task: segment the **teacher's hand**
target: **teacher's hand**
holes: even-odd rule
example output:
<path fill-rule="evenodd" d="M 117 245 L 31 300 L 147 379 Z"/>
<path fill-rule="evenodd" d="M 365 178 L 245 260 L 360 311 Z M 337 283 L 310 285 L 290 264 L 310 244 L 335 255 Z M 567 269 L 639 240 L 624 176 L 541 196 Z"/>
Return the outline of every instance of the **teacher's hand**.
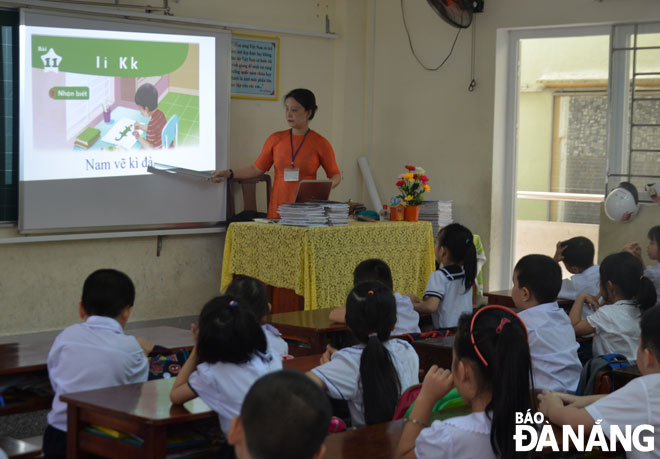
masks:
<path fill-rule="evenodd" d="M 225 180 L 225 178 L 229 177 L 231 174 L 230 170 L 217 170 L 213 172 L 211 179 L 214 182 L 219 183 Z"/>

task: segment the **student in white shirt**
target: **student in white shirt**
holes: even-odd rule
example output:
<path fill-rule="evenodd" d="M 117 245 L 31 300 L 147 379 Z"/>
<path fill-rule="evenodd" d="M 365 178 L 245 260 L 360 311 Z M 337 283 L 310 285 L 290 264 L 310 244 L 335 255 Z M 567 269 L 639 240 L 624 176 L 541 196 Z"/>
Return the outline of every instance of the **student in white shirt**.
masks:
<path fill-rule="evenodd" d="M 113 386 L 148 381 L 148 362 L 140 343 L 134 336 L 125 335 L 123 329 L 130 316 L 135 298 L 135 288 L 130 278 L 124 273 L 111 269 L 102 269 L 91 273 L 85 281 L 78 313 L 84 322 L 69 326 L 58 335 L 49 352 L 47 363 L 50 382 L 55 393 L 51 410 L 48 414 L 48 427 L 44 433 L 42 450 L 46 457 L 66 456 L 67 405 L 59 399 L 61 394 L 90 390 Z"/>
<path fill-rule="evenodd" d="M 660 225 L 651 228 L 647 235 L 648 239 L 647 252 L 648 258 L 653 261 L 660 261 Z M 655 287 L 658 300 L 660 302 L 660 263 L 654 265 L 650 265 L 645 268 L 644 275 L 652 281 Z M 625 245 L 623 250 L 631 253 L 644 263 L 641 253 L 641 246 L 636 242 Z"/>
<path fill-rule="evenodd" d="M 358 264 L 353 273 L 354 285 L 355 286 L 362 282 L 373 281 L 380 282 L 391 290 L 393 290 L 393 281 L 390 268 L 385 261 L 378 259 L 368 259 Z M 391 335 L 399 335 L 409 333 L 419 333 L 419 314 L 414 308 L 410 298 L 397 292 L 393 292 L 396 302 L 396 323 Z M 346 307 L 336 307 L 330 312 L 329 319 L 335 322 L 345 323 Z"/>
<path fill-rule="evenodd" d="M 261 326 L 266 338 L 269 351 L 280 356 L 288 355 L 288 343 L 283 339 L 281 334 L 277 328 L 272 325 L 267 323 L 263 323 L 263 318 L 270 311 L 271 306 L 268 301 L 266 292 L 262 282 L 254 278 L 247 276 L 237 276 L 226 289 L 225 294 L 235 297 L 242 306 L 248 307 L 255 316 L 258 322 L 263 324 Z"/>
<path fill-rule="evenodd" d="M 595 296 L 584 293 L 580 294 L 574 303 L 569 315 L 577 337 L 593 333 L 593 356 L 615 353 L 624 354 L 630 361 L 634 359 L 639 340 L 639 320 L 641 313 L 656 304 L 656 292 L 652 282 L 643 275 L 642 262 L 627 251 L 608 255 L 601 263 L 600 270 L 602 305 Z M 593 314 L 582 320 L 582 311 L 585 305 L 596 310 Z"/>
<path fill-rule="evenodd" d="M 623 433 L 627 425 L 632 426 L 632 430 L 643 424 L 651 425 L 654 429 L 654 450 L 647 452 L 636 450 L 633 446 L 632 451 L 626 453 L 626 457 L 631 459 L 652 457 L 660 459 L 660 406 L 657 402 L 660 398 L 660 306 L 656 305 L 645 312 L 640 320 L 641 337 L 636 355 L 637 364 L 642 375 L 614 392 L 604 395 L 578 396 L 552 393 L 545 391 L 539 395 L 539 409 L 552 422 L 557 425 L 571 425 L 576 433 L 579 426 L 584 426 L 584 439 L 588 438 L 592 428 L 597 422 L 601 426 L 605 435 L 609 436 L 611 426 L 617 425 Z M 648 440 L 641 440 L 642 446 L 648 446 Z M 651 437 L 650 433 L 646 430 L 642 437 Z"/>
<path fill-rule="evenodd" d="M 577 351 L 579 347 L 571 322 L 564 310 L 559 308 L 556 299 L 562 282 L 560 265 L 547 255 L 532 254 L 521 258 L 514 268 L 512 298 L 515 305 L 520 310 L 519 315 L 525 324 L 529 334 L 529 343 L 534 379 L 534 384 L 536 388 L 565 392 L 573 392 L 577 389 L 582 368 Z"/>
<path fill-rule="evenodd" d="M 514 440 L 515 416 L 517 412 L 525 413 L 533 407 L 531 362 L 525 325 L 511 309 L 494 305 L 484 307 L 471 315 L 465 315 L 460 318 L 455 338 L 451 371 L 432 366 L 425 377 L 422 387 L 404 427 L 396 453 L 396 458 L 455 458 L 508 458 L 527 457 L 526 452 L 516 452 Z M 473 411 L 470 415 L 443 420 L 436 420 L 429 426 L 432 409 L 436 402 L 448 393 L 454 386 Z"/>
<path fill-rule="evenodd" d="M 572 278 L 563 280 L 558 296 L 560 298 L 575 300 L 579 294 L 585 292 L 597 297 L 600 290 L 599 266 L 593 264 L 595 251 L 592 241 L 582 236 L 578 236 L 564 241 L 559 241 L 553 259 L 558 262 L 563 262 L 568 272 L 572 274 Z M 584 312 L 590 313 L 591 309 Z"/>
<path fill-rule="evenodd" d="M 414 295 L 410 295 L 416 310 L 423 313 L 432 313 L 433 324 L 435 329 L 450 328 L 455 328 L 461 315 L 465 313 L 471 313 L 473 308 L 473 288 L 477 272 L 477 265 L 476 250 L 473 240 L 472 232 L 467 228 L 457 223 L 453 223 L 440 230 L 435 242 L 435 255 L 442 268 L 432 273 L 429 278 L 422 301 Z"/>
<path fill-rule="evenodd" d="M 258 459 L 321 459 L 327 449 L 323 443 L 328 431 L 332 414 L 332 409 L 328 398 L 319 387 L 304 374 L 296 370 L 281 370 L 264 376 L 255 382 L 247 394 L 242 406 L 240 415 L 232 420 L 227 442 L 234 445 L 237 459 L 260 458 Z"/>
<path fill-rule="evenodd" d="M 396 307 L 394 297 L 390 289 L 379 282 L 365 282 L 356 286 L 349 295 L 346 304 L 346 323 L 360 344 L 342 349 L 337 351 L 331 348 L 323 355 L 320 366 L 307 373 L 331 398 L 347 400 L 353 426 L 363 426 L 391 420 L 400 396 L 410 386 L 418 384 L 419 358 L 413 347 L 405 341 L 389 337 L 396 321 Z"/>
<path fill-rule="evenodd" d="M 232 418 L 238 415 L 244 398 L 251 385 L 262 376 L 282 368 L 282 360 L 278 355 L 268 352 L 266 338 L 253 314 L 233 297 L 225 295 L 211 300 L 205 305 L 200 314 L 198 328 L 193 326 L 192 331 L 196 344 L 176 379 L 170 394 L 171 403 L 182 404 L 198 396 L 218 414 L 222 431 L 227 434 Z"/>

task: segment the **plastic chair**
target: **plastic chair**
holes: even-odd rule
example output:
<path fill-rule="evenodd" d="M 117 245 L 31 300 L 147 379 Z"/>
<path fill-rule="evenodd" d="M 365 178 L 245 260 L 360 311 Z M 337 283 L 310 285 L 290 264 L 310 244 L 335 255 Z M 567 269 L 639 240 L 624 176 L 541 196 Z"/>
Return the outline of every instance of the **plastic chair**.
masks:
<path fill-rule="evenodd" d="M 235 216 L 237 212 L 236 211 L 234 194 L 232 190 L 234 184 L 236 183 L 241 185 L 243 198 L 243 211 L 257 211 L 256 188 L 257 184 L 263 181 L 266 185 L 267 205 L 269 204 L 271 192 L 271 176 L 264 174 L 258 177 L 247 179 L 233 179 L 227 180 L 227 217 L 228 219 Z"/>
<path fill-rule="evenodd" d="M 178 115 L 174 114 L 167 122 L 164 127 L 162 131 L 162 148 L 168 148 L 177 147 L 178 143 L 178 136 L 179 122 Z"/>

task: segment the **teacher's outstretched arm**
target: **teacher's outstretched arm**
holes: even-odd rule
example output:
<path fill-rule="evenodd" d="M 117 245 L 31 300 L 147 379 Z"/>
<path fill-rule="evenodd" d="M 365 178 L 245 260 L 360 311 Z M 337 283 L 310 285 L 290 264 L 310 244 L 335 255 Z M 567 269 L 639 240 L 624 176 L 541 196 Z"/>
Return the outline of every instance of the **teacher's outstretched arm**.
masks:
<path fill-rule="evenodd" d="M 332 182 L 332 187 L 333 189 L 339 185 L 341 181 L 341 174 L 336 174 L 329 178 Z"/>
<path fill-rule="evenodd" d="M 218 170 L 214 171 L 212 177 L 212 181 L 218 183 L 223 181 L 228 178 L 229 179 L 235 178 L 240 179 L 245 179 L 254 178 L 259 176 L 265 173 L 265 171 L 260 169 L 253 165 L 249 165 L 235 170 L 230 169 L 224 170 Z M 333 187 L 336 186 L 333 179 Z"/>

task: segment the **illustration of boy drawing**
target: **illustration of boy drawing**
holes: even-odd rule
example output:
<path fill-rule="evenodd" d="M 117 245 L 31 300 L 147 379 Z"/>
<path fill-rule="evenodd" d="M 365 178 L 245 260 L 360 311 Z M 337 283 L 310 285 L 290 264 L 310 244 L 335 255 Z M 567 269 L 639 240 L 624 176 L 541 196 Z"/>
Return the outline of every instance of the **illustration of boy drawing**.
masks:
<path fill-rule="evenodd" d="M 135 124 L 133 134 L 143 147 L 147 149 L 158 149 L 162 148 L 162 132 L 167 120 L 163 112 L 157 109 L 158 103 L 158 92 L 154 85 L 146 83 L 138 88 L 135 95 L 135 103 L 137 104 L 142 115 L 150 118 L 148 125 L 137 122 Z M 146 131 L 146 138 L 142 137 L 138 130 Z"/>

